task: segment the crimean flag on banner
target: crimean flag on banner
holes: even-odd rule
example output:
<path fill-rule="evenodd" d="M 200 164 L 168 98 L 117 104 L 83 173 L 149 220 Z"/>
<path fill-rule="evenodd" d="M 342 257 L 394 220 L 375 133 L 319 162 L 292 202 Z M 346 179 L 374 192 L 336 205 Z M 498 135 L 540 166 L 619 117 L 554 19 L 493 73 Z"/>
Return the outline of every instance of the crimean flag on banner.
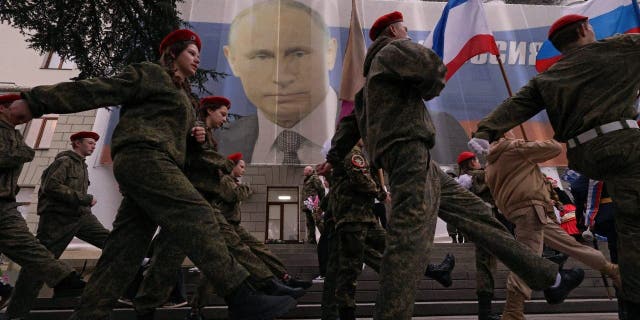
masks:
<path fill-rule="evenodd" d="M 339 96 L 341 103 L 340 113 L 338 118 L 338 122 L 345 116 L 353 112 L 355 95 L 364 85 L 365 81 L 363 74 L 363 67 L 365 58 L 366 50 L 365 40 L 359 18 L 356 4 L 356 0 L 352 0 L 352 7 L 350 23 L 349 34 L 344 57 Z"/>
<path fill-rule="evenodd" d="M 629 33 L 640 33 L 640 9 L 636 0 L 592 0 L 581 4 L 569 6 L 565 7 L 562 11 L 562 15 L 573 14 L 579 14 L 589 17 L 589 21 L 595 32 L 596 38 L 598 40 L 618 34 Z M 536 57 L 536 71 L 543 72 L 561 58 L 561 54 L 548 39 L 542 45 Z"/>
<path fill-rule="evenodd" d="M 498 56 L 499 52 L 493 35 L 488 25 L 482 4 L 479 0 L 449 0 L 446 5 L 440 18 L 433 31 L 426 39 L 424 45 L 431 49 L 441 57 L 447 68 L 446 80 L 450 79 L 457 70 L 467 61 L 478 54 L 487 53 L 487 52 Z"/>

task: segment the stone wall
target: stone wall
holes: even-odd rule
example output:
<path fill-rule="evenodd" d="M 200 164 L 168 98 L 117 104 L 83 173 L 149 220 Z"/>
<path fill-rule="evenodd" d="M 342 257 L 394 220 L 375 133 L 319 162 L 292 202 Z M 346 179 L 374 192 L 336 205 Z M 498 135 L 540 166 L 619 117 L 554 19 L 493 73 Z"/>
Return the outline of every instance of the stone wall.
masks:
<path fill-rule="evenodd" d="M 267 187 L 298 187 L 300 193 L 303 183 L 303 166 L 263 165 L 248 165 L 243 181 L 249 183 L 254 192 L 251 198 L 244 202 L 241 207 L 242 213 L 242 225 L 258 239 L 264 241 L 266 229 L 267 203 Z M 299 239 L 306 239 L 306 219 L 304 215 L 299 212 L 299 223 L 300 229 Z"/>

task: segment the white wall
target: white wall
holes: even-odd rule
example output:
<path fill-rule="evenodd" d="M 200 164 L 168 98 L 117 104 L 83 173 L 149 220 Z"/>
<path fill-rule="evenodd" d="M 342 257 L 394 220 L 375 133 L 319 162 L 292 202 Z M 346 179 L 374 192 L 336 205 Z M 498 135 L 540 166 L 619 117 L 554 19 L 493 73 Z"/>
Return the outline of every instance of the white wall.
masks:
<path fill-rule="evenodd" d="M 35 50 L 28 48 L 28 44 L 25 37 L 16 29 L 5 23 L 0 23 L 0 71 L 0 83 L 14 83 L 18 86 L 23 87 L 31 87 L 36 85 L 51 84 L 68 80 L 79 73 L 77 69 L 67 70 L 40 69 L 46 56 L 38 54 Z"/>

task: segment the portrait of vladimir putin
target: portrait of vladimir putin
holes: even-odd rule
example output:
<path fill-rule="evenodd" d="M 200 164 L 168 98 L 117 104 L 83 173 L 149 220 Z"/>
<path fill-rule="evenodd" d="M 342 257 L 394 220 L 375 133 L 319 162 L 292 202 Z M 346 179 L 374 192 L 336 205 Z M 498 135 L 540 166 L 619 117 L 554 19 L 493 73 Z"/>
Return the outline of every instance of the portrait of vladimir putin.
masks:
<path fill-rule="evenodd" d="M 240 151 L 253 163 L 284 164 L 310 164 L 324 161 L 321 152 L 323 143 L 332 137 L 338 112 L 338 100 L 335 90 L 329 86 L 329 73 L 333 68 L 336 60 L 337 40 L 331 36 L 323 17 L 315 10 L 303 3 L 291 0 L 267 0 L 253 5 L 241 11 L 234 17 L 230 27 L 228 43 L 224 48 L 224 54 L 234 76 L 239 78 L 247 98 L 257 109 L 257 114 L 243 117 L 231 124 L 217 135 L 221 152 L 228 153 Z"/>

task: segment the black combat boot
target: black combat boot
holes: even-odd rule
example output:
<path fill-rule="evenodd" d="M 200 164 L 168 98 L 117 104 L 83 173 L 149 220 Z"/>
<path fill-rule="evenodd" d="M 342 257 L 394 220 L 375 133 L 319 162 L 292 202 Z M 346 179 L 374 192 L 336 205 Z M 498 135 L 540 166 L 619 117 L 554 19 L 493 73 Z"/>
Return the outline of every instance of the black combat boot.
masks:
<path fill-rule="evenodd" d="M 355 308 L 348 307 L 344 307 L 339 309 L 339 316 L 340 320 L 356 320 L 355 313 Z"/>
<path fill-rule="evenodd" d="M 83 290 L 87 283 L 75 272 L 73 272 L 57 284 L 54 288 L 54 298 L 71 297 L 80 296 Z"/>
<path fill-rule="evenodd" d="M 291 275 L 286 274 L 283 279 L 283 283 L 289 287 L 307 289 L 311 287 L 312 286 L 312 282 L 311 281 L 299 279 L 295 277 L 289 276 Z"/>
<path fill-rule="evenodd" d="M 454 236 L 449 236 L 452 238 L 452 242 L 453 244 L 457 244 L 458 243 L 457 240 L 456 235 L 452 235 Z"/>
<path fill-rule="evenodd" d="M 580 285 L 584 278 L 584 270 L 580 268 L 574 268 L 570 270 L 560 270 L 561 282 L 557 287 L 553 288 L 548 288 L 544 290 L 544 294 L 546 301 L 550 304 L 559 304 L 563 302 L 571 291 Z"/>
<path fill-rule="evenodd" d="M 443 286 L 445 287 L 449 287 L 452 285 L 451 272 L 455 266 L 455 257 L 450 253 L 446 255 L 446 256 L 441 264 L 437 265 L 429 264 L 424 275 L 435 280 Z"/>
<path fill-rule="evenodd" d="M 289 296 L 270 296 L 258 292 L 245 281 L 235 289 L 235 291 L 224 298 L 228 306 L 229 319 L 236 320 L 269 320 L 283 315 L 296 306 L 297 301 Z"/>
<path fill-rule="evenodd" d="M 501 315 L 492 313 L 492 301 L 493 295 L 489 293 L 478 293 L 478 320 L 501 320 Z"/>
<path fill-rule="evenodd" d="M 280 281 L 272 277 L 266 281 L 264 287 L 262 288 L 263 292 L 269 295 L 276 296 L 282 296 L 286 295 L 290 296 L 294 298 L 298 298 L 304 295 L 307 292 L 301 288 L 295 288 L 288 286 L 284 284 Z"/>

